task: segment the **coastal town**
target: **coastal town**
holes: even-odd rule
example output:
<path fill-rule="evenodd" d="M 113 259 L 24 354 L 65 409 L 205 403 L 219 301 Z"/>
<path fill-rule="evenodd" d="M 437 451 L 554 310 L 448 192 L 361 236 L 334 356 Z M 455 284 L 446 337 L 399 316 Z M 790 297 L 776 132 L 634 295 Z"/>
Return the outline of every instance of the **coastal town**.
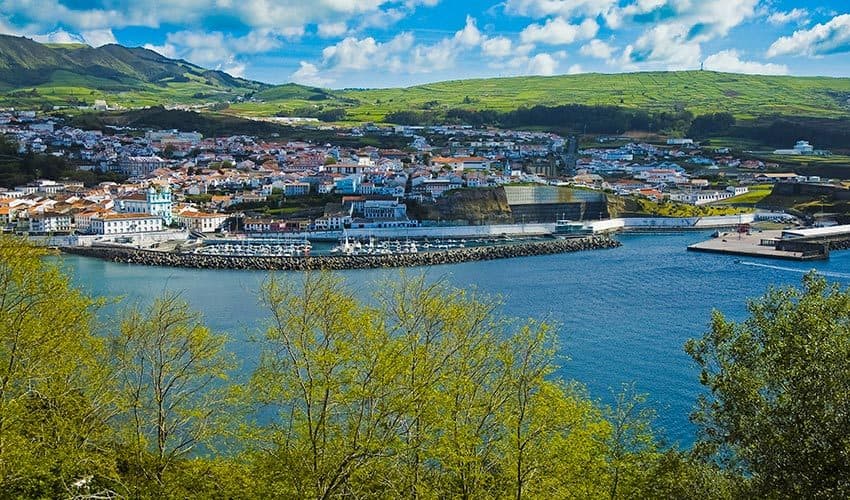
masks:
<path fill-rule="evenodd" d="M 610 215 L 603 205 L 587 211 L 584 199 L 588 192 L 697 206 L 724 201 L 746 194 L 752 185 L 783 183 L 830 185 L 830 180 L 776 171 L 778 165 L 736 156 L 727 148 L 701 147 L 691 139 L 673 138 L 659 144 L 637 142 L 628 137 L 597 137 L 592 145 L 579 147 L 575 138 L 540 132 L 472 128 L 468 126 L 366 126 L 332 129 L 332 133 L 348 140 L 368 135 L 391 138 L 407 145 L 401 148 L 356 147 L 245 136 L 205 137 L 193 131 L 116 128 L 106 131 L 75 128 L 54 117 L 31 111 L 0 111 L 0 133 L 15 146 L 18 155 L 47 155 L 62 158 L 79 171 L 113 175 L 116 180 L 90 185 L 76 180 L 39 178 L 25 184 L 0 187 L 0 225 L 5 231 L 33 235 L 85 235 L 116 236 L 177 231 L 200 235 L 214 233 L 279 234 L 367 229 L 400 229 L 439 225 L 488 223 L 463 214 L 441 221 L 439 211 L 429 209 L 454 192 L 476 192 L 505 187 L 511 211 L 500 221 L 510 223 L 553 223 L 564 216 L 551 210 L 523 211 L 525 204 L 558 206 L 562 213 L 570 202 L 583 204 L 578 220 L 607 219 Z M 827 155 L 801 140 L 793 149 L 775 152 L 788 155 Z M 544 199 L 552 188 L 569 188 L 575 199 Z"/>

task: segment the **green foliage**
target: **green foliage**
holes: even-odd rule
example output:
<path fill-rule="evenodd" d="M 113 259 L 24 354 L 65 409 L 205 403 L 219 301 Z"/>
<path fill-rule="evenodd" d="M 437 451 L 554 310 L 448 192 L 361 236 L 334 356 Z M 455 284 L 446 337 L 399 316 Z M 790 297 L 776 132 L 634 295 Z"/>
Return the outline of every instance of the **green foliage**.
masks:
<path fill-rule="evenodd" d="M 372 306 L 359 302 L 339 278 L 328 274 L 307 274 L 299 285 L 273 278 L 264 286 L 263 297 L 272 314 L 261 362 L 251 381 L 258 402 L 276 409 L 274 422 L 253 428 L 254 452 L 259 473 L 272 491 L 315 498 L 376 496 L 383 497 L 535 498 L 541 495 L 595 497 L 608 496 L 612 476 L 607 459 L 611 426 L 578 387 L 552 380 L 554 347 L 551 327 L 537 322 L 517 323 L 496 315 L 497 302 L 473 292 L 453 290 L 440 283 L 428 284 L 421 278 L 386 284 Z M 642 429 L 634 431 L 644 439 L 651 439 Z M 621 470 L 622 475 L 631 478 L 635 470 Z"/>
<path fill-rule="evenodd" d="M 829 284 L 821 277 L 811 273 L 804 277 L 802 289 L 788 288 L 772 289 L 763 297 L 749 304 L 750 317 L 741 323 L 728 322 L 718 311 L 713 314 L 711 329 L 703 338 L 689 341 L 685 349 L 701 367 L 701 381 L 711 393 L 702 397 L 693 419 L 700 427 L 700 451 L 711 454 L 751 475 L 755 495 L 766 497 L 811 498 L 846 498 L 850 493 L 850 439 L 847 432 L 849 408 L 850 363 L 850 292 Z"/>
<path fill-rule="evenodd" d="M 71 495 L 71 483 L 82 476 L 93 476 L 93 484 L 106 485 L 116 476 L 109 443 L 110 433 L 104 419 L 111 413 L 108 392 L 108 372 L 101 364 L 105 354 L 103 342 L 91 334 L 93 313 L 98 304 L 70 286 L 58 267 L 45 261 L 46 252 L 13 237 L 0 236 L 0 491 L 4 497 L 62 497 Z"/>
<path fill-rule="evenodd" d="M 728 131 L 735 123 L 735 117 L 730 113 L 724 112 L 697 116 L 692 122 L 688 134 L 691 137 L 701 139 L 714 135 L 718 135 Z"/>
<path fill-rule="evenodd" d="M 134 308 L 124 315 L 118 332 L 110 337 L 110 357 L 114 360 L 119 412 L 115 418 L 120 438 L 125 466 L 138 473 L 144 481 L 165 488 L 166 474 L 197 448 L 210 443 L 215 430 L 215 421 L 228 409 L 223 387 L 215 385 L 226 379 L 232 364 L 224 353 L 225 336 L 214 334 L 202 324 L 202 318 L 174 293 L 167 293 L 144 311 Z"/>

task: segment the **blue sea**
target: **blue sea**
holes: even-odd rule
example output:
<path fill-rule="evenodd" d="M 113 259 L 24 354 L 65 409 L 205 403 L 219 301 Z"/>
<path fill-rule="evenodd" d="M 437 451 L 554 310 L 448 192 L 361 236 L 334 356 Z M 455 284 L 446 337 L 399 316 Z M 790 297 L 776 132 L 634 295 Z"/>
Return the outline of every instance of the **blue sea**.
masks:
<path fill-rule="evenodd" d="M 682 349 L 687 339 L 701 335 L 707 330 L 713 308 L 738 321 L 746 317 L 746 300 L 762 295 L 772 285 L 799 285 L 802 275 L 813 268 L 845 286 L 850 285 L 850 251 L 834 252 L 828 262 L 804 263 L 768 260 L 741 260 L 735 257 L 687 252 L 686 246 L 708 238 L 710 233 L 681 233 L 665 235 L 619 235 L 623 246 L 617 249 L 440 266 L 405 271 L 409 273 L 424 272 L 432 279 L 445 279 L 459 287 L 474 287 L 503 298 L 505 315 L 550 320 L 560 326 L 561 377 L 585 383 L 591 396 L 606 404 L 624 384 L 634 383 L 638 391 L 646 394 L 658 415 L 656 424 L 668 442 L 687 447 L 694 443 L 695 429 L 687 419 L 701 390 L 696 367 Z M 166 289 L 182 292 L 185 298 L 204 314 L 209 326 L 232 336 L 231 349 L 243 362 L 242 376 L 251 370 L 257 350 L 250 339 L 261 333 L 265 316 L 257 302 L 257 289 L 267 276 L 266 272 L 176 269 L 127 265 L 68 255 L 62 259 L 77 284 L 93 295 L 111 298 L 122 297 L 122 303 L 148 302 Z M 399 276 L 399 269 L 343 272 L 351 285 L 366 295 L 386 279 Z M 115 305 L 103 309 L 102 319 L 106 329 L 111 327 Z"/>

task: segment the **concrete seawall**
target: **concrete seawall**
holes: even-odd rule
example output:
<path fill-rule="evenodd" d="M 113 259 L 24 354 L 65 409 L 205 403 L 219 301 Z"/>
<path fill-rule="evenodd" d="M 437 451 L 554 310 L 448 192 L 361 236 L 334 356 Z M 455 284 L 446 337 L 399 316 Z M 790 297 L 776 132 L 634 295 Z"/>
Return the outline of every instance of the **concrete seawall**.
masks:
<path fill-rule="evenodd" d="M 382 255 L 292 257 L 251 257 L 217 256 L 182 253 L 175 253 L 119 247 L 75 247 L 61 248 L 66 253 L 99 258 L 115 262 L 155 266 L 209 269 L 296 270 L 338 270 L 425 266 L 563 253 L 620 247 L 622 243 L 607 237 L 590 237 L 577 239 L 541 241 L 498 246 L 476 247 L 410 254 Z"/>

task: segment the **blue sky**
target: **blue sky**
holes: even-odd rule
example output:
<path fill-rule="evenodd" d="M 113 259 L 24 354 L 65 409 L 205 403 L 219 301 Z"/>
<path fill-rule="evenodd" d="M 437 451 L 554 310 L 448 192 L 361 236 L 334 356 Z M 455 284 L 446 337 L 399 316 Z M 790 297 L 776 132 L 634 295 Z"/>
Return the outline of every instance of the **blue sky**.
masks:
<path fill-rule="evenodd" d="M 197 0 L 0 0 L 0 32 L 55 42 L 82 41 L 94 46 L 110 43 L 147 47 L 170 57 L 182 58 L 203 66 L 270 83 L 294 82 L 335 88 L 403 86 L 441 80 L 491 76 L 695 69 L 771 74 L 850 76 L 850 2 L 843 0 L 561 0 Z"/>

